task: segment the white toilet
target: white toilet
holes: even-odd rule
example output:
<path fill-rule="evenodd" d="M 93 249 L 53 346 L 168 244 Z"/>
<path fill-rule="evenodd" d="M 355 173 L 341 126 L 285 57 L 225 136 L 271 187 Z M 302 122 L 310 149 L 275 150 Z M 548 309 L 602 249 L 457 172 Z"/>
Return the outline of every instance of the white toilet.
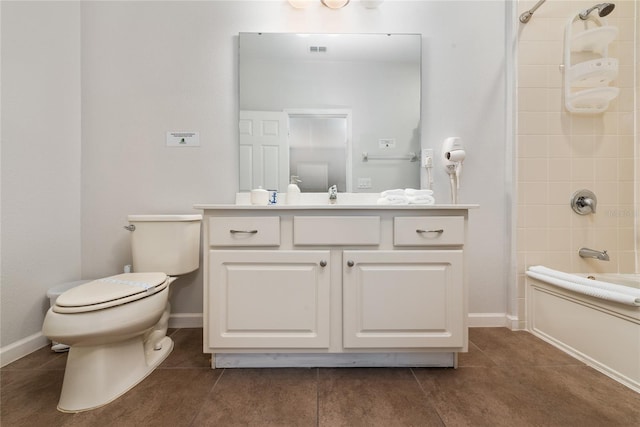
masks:
<path fill-rule="evenodd" d="M 196 270 L 199 266 L 199 256 L 201 215 L 129 215 L 134 273 L 127 273 L 96 280 L 73 288 L 61 294 L 46 315 L 43 326 L 43 334 L 53 340 L 70 346 L 58 409 L 64 412 L 79 412 L 96 408 L 108 403 L 125 393 L 149 375 L 169 354 L 173 348 L 173 341 L 166 335 L 170 310 L 169 297 L 170 284 L 179 276 Z"/>

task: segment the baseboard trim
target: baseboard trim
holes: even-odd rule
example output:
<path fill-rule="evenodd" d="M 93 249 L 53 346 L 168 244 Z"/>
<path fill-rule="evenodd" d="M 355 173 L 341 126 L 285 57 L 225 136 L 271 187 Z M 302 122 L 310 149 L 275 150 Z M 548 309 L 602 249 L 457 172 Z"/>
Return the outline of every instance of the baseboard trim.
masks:
<path fill-rule="evenodd" d="M 39 332 L 0 348 L 0 366 L 3 367 L 47 345 L 50 341 Z M 469 327 L 508 327 L 513 330 L 518 330 L 518 317 L 503 313 L 469 313 L 468 318 L 468 323 Z M 169 328 L 203 328 L 203 313 L 175 313 L 170 315 L 169 322 Z"/>
<path fill-rule="evenodd" d="M 468 327 L 510 327 L 511 323 L 508 318 L 509 316 L 505 313 L 468 313 Z"/>
<path fill-rule="evenodd" d="M 40 332 L 38 332 L 1 348 L 0 349 L 0 366 L 3 367 L 37 350 L 49 344 L 50 341 Z"/>
<path fill-rule="evenodd" d="M 169 322 L 169 328 L 203 328 L 203 313 L 176 313 L 170 315 Z"/>

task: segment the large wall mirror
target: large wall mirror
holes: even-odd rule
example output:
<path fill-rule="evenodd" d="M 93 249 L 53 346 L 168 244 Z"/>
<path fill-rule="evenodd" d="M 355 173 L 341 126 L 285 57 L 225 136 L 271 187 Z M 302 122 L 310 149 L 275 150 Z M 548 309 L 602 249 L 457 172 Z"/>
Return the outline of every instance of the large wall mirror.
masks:
<path fill-rule="evenodd" d="M 285 191 L 291 175 L 299 176 L 301 191 L 320 192 L 335 184 L 341 192 L 378 192 L 393 188 L 419 188 L 419 176 L 421 81 L 421 36 L 417 34 L 327 34 L 239 33 L 239 98 L 240 192 L 259 187 Z"/>

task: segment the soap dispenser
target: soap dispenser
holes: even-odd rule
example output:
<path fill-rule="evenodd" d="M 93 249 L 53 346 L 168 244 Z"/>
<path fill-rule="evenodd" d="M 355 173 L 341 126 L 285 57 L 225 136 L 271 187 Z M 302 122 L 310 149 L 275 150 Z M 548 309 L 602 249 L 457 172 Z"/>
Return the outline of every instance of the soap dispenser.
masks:
<path fill-rule="evenodd" d="M 295 204 L 299 204 L 301 191 L 297 184 L 302 181 L 298 179 L 298 176 L 292 175 L 287 190 L 286 202 L 291 205 Z"/>

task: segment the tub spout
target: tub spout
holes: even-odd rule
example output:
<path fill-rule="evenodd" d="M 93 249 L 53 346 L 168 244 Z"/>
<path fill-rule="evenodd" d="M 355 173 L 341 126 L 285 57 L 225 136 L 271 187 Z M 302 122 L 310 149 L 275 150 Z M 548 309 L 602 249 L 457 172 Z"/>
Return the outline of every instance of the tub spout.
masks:
<path fill-rule="evenodd" d="M 606 250 L 602 251 L 599 251 L 584 247 L 579 249 L 579 256 L 585 258 L 592 258 L 597 259 L 603 261 L 608 261 L 610 260 L 609 255 L 608 255 Z"/>

